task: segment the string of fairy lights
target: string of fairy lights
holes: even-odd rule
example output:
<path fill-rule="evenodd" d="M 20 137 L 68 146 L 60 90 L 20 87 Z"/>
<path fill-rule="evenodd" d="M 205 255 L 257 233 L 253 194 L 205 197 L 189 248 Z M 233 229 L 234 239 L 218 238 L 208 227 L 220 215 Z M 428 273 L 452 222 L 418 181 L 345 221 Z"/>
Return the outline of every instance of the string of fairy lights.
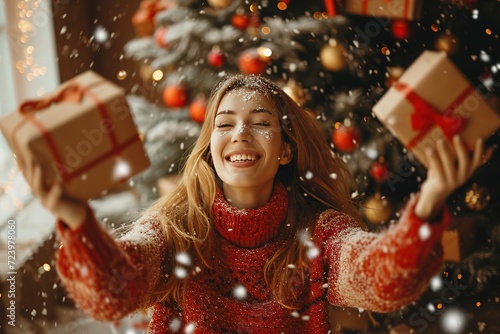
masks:
<path fill-rule="evenodd" d="M 20 0 L 17 4 L 17 31 L 13 34 L 11 34 L 11 38 L 13 37 L 18 48 L 18 52 L 22 58 L 20 59 L 16 59 L 15 66 L 19 73 L 24 74 L 27 81 L 32 81 L 36 78 L 45 75 L 48 69 L 44 66 L 39 66 L 35 61 L 35 46 L 31 44 L 32 37 L 37 33 L 37 23 L 39 20 L 39 24 L 44 24 L 48 18 L 41 19 L 40 15 L 48 15 L 48 13 L 39 13 L 40 7 L 42 0 Z"/>

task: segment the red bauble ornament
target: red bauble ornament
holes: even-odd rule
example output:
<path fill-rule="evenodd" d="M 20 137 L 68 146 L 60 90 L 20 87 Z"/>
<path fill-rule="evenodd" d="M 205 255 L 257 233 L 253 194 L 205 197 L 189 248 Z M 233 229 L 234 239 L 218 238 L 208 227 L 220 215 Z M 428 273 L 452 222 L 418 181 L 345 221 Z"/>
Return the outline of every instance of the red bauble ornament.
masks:
<path fill-rule="evenodd" d="M 414 23 L 406 20 L 392 20 L 391 23 L 390 30 L 391 28 L 391 33 L 394 38 L 398 40 L 404 40 L 412 38 L 414 36 L 416 28 L 415 29 Z"/>
<path fill-rule="evenodd" d="M 232 25 L 236 28 L 242 30 L 244 30 L 248 28 L 250 20 L 248 16 L 245 14 L 236 14 L 232 16 L 231 21 Z"/>
<path fill-rule="evenodd" d="M 189 111 L 190 118 L 194 121 L 201 124 L 204 120 L 205 119 L 206 107 L 206 103 L 205 99 L 199 98 L 190 104 Z"/>
<path fill-rule="evenodd" d="M 264 72 L 267 67 L 267 62 L 263 61 L 259 55 L 256 49 L 247 49 L 240 54 L 238 61 L 238 67 L 243 73 L 248 74 L 252 74 L 256 75 L 264 73 Z"/>
<path fill-rule="evenodd" d="M 179 108 L 183 107 L 187 105 L 188 97 L 188 91 L 186 87 L 182 85 L 178 84 L 173 84 L 165 87 L 163 94 L 163 100 L 164 104 L 168 107 L 175 108 Z"/>
<path fill-rule="evenodd" d="M 158 28 L 157 28 L 154 34 L 154 39 L 157 45 L 158 45 L 165 48 L 169 47 L 169 45 L 165 40 L 165 35 L 167 31 L 167 28 L 163 26 Z"/>
<path fill-rule="evenodd" d="M 219 50 L 211 50 L 207 56 L 209 64 L 214 67 L 222 67 L 225 63 L 225 57 L 223 53 Z"/>
<path fill-rule="evenodd" d="M 357 148 L 360 144 L 361 140 L 361 132 L 358 127 L 354 126 L 341 125 L 339 128 L 333 130 L 332 135 L 332 141 L 335 146 L 337 150 L 343 153 L 347 153 L 351 152 Z"/>
<path fill-rule="evenodd" d="M 381 183 L 387 180 L 389 176 L 389 169 L 387 164 L 381 162 L 375 161 L 370 168 L 369 173 L 374 180 L 378 183 Z"/>

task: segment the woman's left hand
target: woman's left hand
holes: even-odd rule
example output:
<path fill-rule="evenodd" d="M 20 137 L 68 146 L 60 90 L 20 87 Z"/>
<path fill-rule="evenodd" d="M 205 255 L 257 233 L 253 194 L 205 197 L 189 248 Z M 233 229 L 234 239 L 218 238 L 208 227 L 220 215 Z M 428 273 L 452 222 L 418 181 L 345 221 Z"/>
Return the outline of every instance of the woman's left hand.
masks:
<path fill-rule="evenodd" d="M 453 137 L 452 143 L 446 140 L 442 140 L 438 142 L 435 149 L 426 152 L 426 154 L 429 166 L 426 180 L 422 183 L 419 199 L 415 207 L 415 214 L 422 219 L 429 219 L 433 218 L 445 203 L 448 196 L 461 186 L 471 177 L 478 167 L 485 163 L 491 156 L 493 149 L 489 149 L 484 153 L 483 142 L 481 138 L 476 141 L 472 156 L 471 156 L 459 135 Z"/>

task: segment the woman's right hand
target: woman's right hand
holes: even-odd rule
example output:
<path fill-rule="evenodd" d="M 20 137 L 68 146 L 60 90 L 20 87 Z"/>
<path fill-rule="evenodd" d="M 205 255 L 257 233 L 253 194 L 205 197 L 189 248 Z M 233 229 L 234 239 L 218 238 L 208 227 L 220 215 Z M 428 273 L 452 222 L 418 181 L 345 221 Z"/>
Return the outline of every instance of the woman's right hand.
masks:
<path fill-rule="evenodd" d="M 69 198 L 63 194 L 63 186 L 57 179 L 50 187 L 44 186 L 42 171 L 40 165 L 34 163 L 27 166 L 26 170 L 23 173 L 34 194 L 40 201 L 42 205 L 54 215 L 65 223 L 71 229 L 76 229 L 85 221 L 87 213 L 87 204 L 74 199 Z"/>

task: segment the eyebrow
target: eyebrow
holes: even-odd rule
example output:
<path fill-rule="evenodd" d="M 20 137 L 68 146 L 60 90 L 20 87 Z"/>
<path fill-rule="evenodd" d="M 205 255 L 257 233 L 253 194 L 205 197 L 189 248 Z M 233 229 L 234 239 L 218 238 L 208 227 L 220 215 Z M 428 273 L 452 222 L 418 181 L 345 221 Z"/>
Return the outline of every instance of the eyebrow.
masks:
<path fill-rule="evenodd" d="M 266 108 L 260 107 L 261 108 L 256 108 L 250 111 L 251 114 L 262 113 L 266 113 L 271 115 L 274 116 L 274 114 Z M 231 110 L 222 110 L 217 112 L 216 116 L 223 115 L 234 115 L 235 113 L 235 111 Z"/>

